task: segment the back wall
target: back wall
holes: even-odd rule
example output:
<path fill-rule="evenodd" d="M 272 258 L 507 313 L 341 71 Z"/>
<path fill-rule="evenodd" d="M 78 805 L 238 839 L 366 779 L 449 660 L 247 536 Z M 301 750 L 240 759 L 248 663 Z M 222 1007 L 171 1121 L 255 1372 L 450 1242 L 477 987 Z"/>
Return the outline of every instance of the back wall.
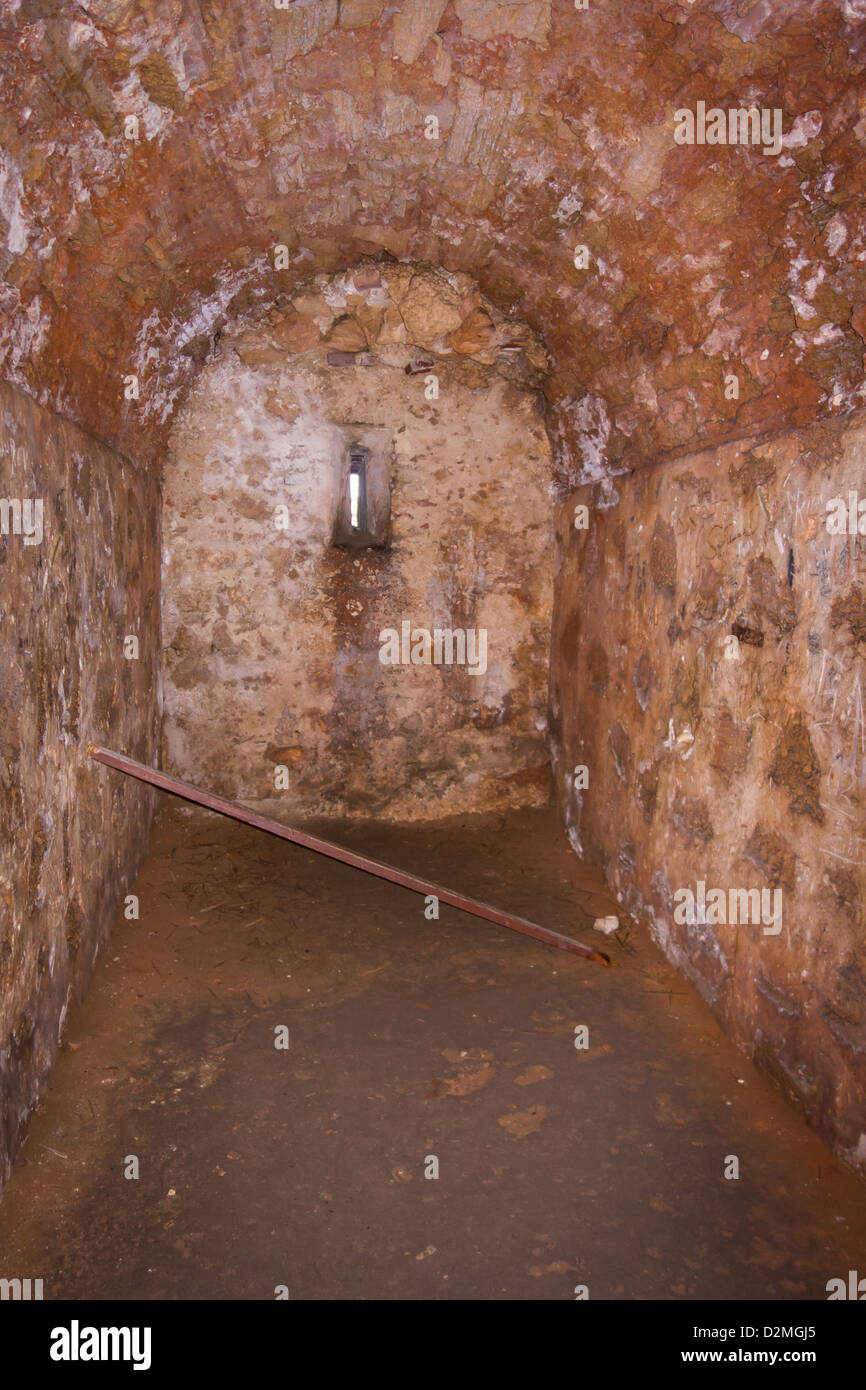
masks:
<path fill-rule="evenodd" d="M 531 370 L 519 362 L 519 326 L 494 323 L 467 279 L 400 264 L 321 280 L 265 319 L 228 333 L 199 377 L 172 437 L 164 480 L 163 630 L 165 654 L 165 765 L 174 772 L 239 799 L 270 803 L 276 811 L 418 818 L 546 801 L 549 795 L 546 719 L 553 539 L 550 450 Z M 384 548 L 342 549 L 331 542 L 346 477 L 346 450 L 353 440 L 365 444 L 391 516 Z M 382 631 L 404 632 L 456 630 L 487 635 L 473 674 L 469 664 L 382 664 Z"/>

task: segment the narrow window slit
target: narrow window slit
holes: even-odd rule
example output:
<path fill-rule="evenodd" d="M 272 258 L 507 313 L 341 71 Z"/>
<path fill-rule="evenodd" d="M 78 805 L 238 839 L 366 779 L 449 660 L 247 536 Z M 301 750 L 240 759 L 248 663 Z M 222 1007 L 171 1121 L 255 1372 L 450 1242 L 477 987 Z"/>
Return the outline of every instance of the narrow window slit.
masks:
<path fill-rule="evenodd" d="M 358 534 L 366 529 L 366 451 L 360 448 L 353 448 L 350 452 L 349 491 L 350 523 L 352 530 Z"/>
<path fill-rule="evenodd" d="M 387 549 L 390 515 L 390 474 L 388 461 L 391 439 L 385 432 L 366 427 L 366 432 L 356 434 L 352 426 L 346 426 L 334 460 L 338 478 L 332 535 L 332 545 L 350 549 Z M 375 442 L 371 445 L 369 438 L 375 436 Z"/>

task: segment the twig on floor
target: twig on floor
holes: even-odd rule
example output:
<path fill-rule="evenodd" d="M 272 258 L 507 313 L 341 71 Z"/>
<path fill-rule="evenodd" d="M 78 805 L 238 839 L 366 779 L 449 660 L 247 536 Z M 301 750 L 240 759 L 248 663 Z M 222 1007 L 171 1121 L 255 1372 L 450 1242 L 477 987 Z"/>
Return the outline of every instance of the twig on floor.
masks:
<path fill-rule="evenodd" d="M 68 1156 L 63 1154 L 47 1145 L 41 1144 L 40 1146 L 65 1161 L 68 1161 Z"/>

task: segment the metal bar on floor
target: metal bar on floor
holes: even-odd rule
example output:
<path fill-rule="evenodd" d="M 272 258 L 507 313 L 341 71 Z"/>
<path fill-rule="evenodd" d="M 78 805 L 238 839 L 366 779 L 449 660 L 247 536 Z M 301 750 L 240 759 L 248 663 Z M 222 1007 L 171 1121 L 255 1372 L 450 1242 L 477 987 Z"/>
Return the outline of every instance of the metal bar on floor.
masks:
<path fill-rule="evenodd" d="M 427 896 L 434 896 L 444 903 L 557 948 L 606 965 L 612 963 L 607 955 L 561 934 L 504 911 L 432 883 L 405 871 L 366 857 L 358 853 L 285 825 L 237 802 L 211 793 L 122 755 L 96 745 L 89 745 L 88 754 L 94 760 L 149 784 L 313 851 Z"/>

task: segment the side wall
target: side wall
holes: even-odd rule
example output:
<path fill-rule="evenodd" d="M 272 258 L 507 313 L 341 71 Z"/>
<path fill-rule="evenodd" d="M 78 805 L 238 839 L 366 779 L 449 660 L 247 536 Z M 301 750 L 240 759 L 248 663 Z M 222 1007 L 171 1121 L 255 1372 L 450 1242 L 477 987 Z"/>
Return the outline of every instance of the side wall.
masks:
<path fill-rule="evenodd" d="M 601 867 L 623 903 L 697 987 L 736 1041 L 789 1092 L 827 1139 L 852 1163 L 866 1168 L 866 729 L 863 686 L 866 649 L 866 535 L 835 534 L 827 529 L 828 502 L 862 498 L 866 534 L 866 420 L 862 415 L 753 446 L 732 446 L 670 461 L 645 474 L 616 480 L 613 506 L 600 487 L 581 488 L 560 508 L 551 697 L 557 787 L 572 843 Z M 731 890 L 767 889 L 766 908 L 780 907 L 780 922 L 732 925 Z M 698 911 L 698 883 L 725 893 L 724 921 L 720 896 Z M 575 529 L 575 504 L 589 504 L 588 530 Z M 695 895 L 695 921 L 688 922 L 686 888 Z M 588 767 L 588 788 L 575 768 Z"/>
<path fill-rule="evenodd" d="M 41 540 L 35 507 L 31 513 L 31 541 L 14 531 L 14 509 L 1 507 L 9 533 L 0 536 L 0 939 L 0 1191 L 27 1121 L 50 1074 L 70 1001 L 85 990 L 95 958 L 131 884 L 146 840 L 152 801 L 146 789 L 96 765 L 86 757 L 89 742 L 101 742 L 149 762 L 158 749 L 158 499 L 155 485 L 78 429 L 56 417 L 10 386 L 0 383 L 0 498 L 42 502 Z M 138 636 L 139 659 L 124 658 L 124 637 Z"/>

